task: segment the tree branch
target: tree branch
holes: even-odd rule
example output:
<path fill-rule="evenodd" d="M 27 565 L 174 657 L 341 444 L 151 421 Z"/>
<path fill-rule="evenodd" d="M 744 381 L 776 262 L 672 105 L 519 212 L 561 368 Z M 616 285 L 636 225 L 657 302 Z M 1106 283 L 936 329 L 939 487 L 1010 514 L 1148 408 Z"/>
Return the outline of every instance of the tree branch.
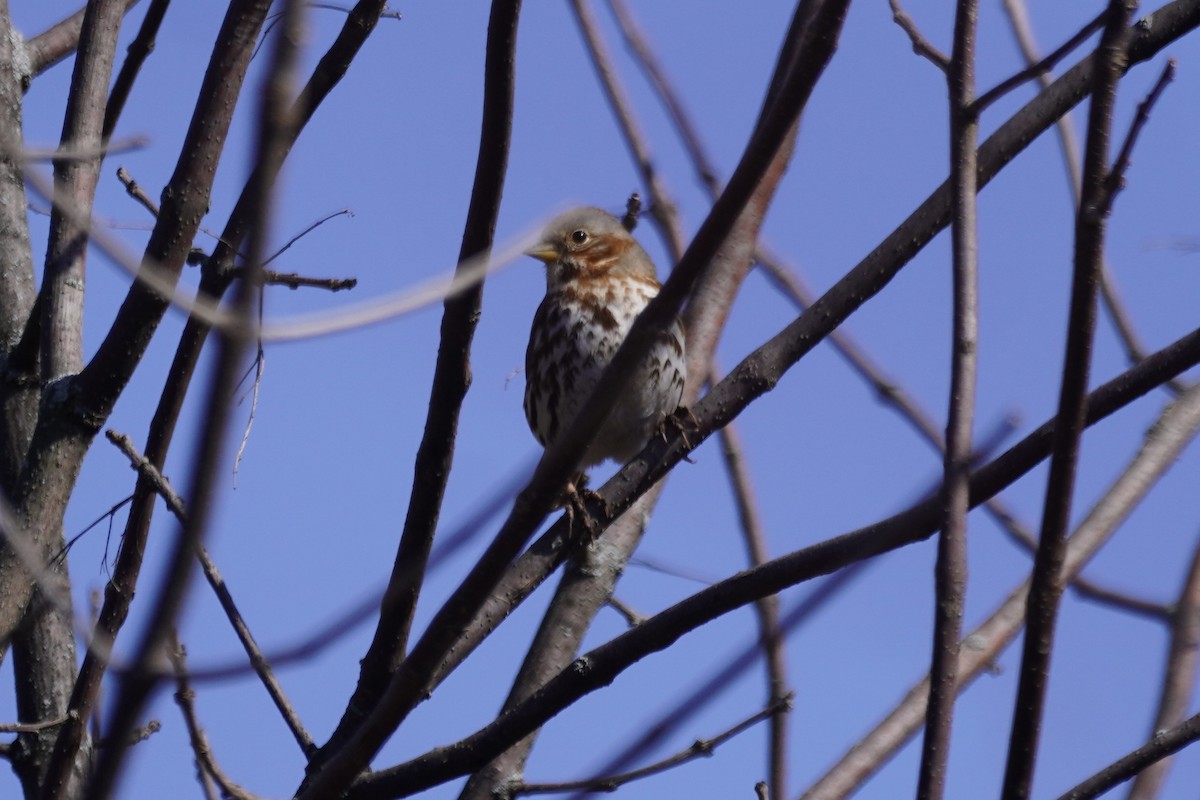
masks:
<path fill-rule="evenodd" d="M 470 349 L 482 302 L 482 282 L 445 300 L 439 348 L 425 428 L 416 456 L 408 512 L 374 637 L 360 668 L 359 682 L 335 731 L 316 757 L 309 778 L 320 775 L 321 765 L 341 754 L 347 741 L 358 733 L 366 715 L 386 689 L 404 655 L 452 463 L 460 409 L 470 383 Z M 486 60 L 483 120 L 474 183 L 460 250 L 460 264 L 491 251 L 508 162 L 513 103 L 516 36 L 521 0 L 495 0 L 490 14 Z"/>
<path fill-rule="evenodd" d="M 467 738 L 400 765 L 371 773 L 352 788 L 348 797 L 359 800 L 408 796 L 474 770 L 497 753 L 585 695 L 611 683 L 621 671 L 647 655 L 665 649 L 688 632 L 755 599 L 929 537 L 937 529 L 939 504 L 935 498 L 867 527 L 794 552 L 723 581 L 692 596 L 582 656 L 526 701 Z M 1127 513 L 1200 427 L 1200 393 L 1198 389 L 1188 400 L 1173 405 L 1169 417 L 1151 431 L 1151 438 L 1130 468 L 1089 517 L 1089 523 L 1110 531 Z M 1153 361 L 1172 363 L 1170 370 L 1156 371 L 1153 381 L 1139 366 L 1100 387 L 1089 396 L 1087 421 L 1092 424 L 1149 391 L 1185 361 L 1200 358 L 1200 330 L 1155 356 Z M 971 506 L 977 505 L 1005 488 L 1050 454 L 1056 422 L 1052 419 L 971 476 Z M 716 395 L 716 388 L 700 405 L 701 410 Z M 962 652 L 975 655 L 970 647 Z"/>
<path fill-rule="evenodd" d="M 1090 559 L 1096 554 L 1200 430 L 1200 389 L 1195 389 L 1161 411 L 1156 424 L 1149 429 L 1142 447 L 1069 538 L 1062 580 L 1077 576 Z M 921 728 L 929 685 L 924 679 L 909 691 L 903 701 L 802 795 L 803 800 L 845 800 L 890 759 Z M 1015 638 L 1023 626 L 1030 583 L 1028 578 L 992 613 L 963 640 L 970 645 L 961 647 L 958 691 L 963 691 L 974 679 L 992 667 L 1002 650 Z M 1096 393 L 1091 394 L 1090 406 L 1095 408 Z M 1049 453 L 1049 436 L 1041 443 Z"/>
<path fill-rule="evenodd" d="M 1074 269 L 1054 447 L 1047 484 L 1038 551 L 1035 558 L 1026 613 L 1026 629 L 1002 794 L 1009 800 L 1024 800 L 1031 790 L 1059 604 L 1063 587 L 1061 576 L 1081 438 L 1084 427 L 1086 391 L 1090 373 L 1095 328 L 1097 287 L 1111 191 L 1106 188 L 1108 151 L 1117 83 L 1125 68 L 1131 0 L 1113 0 L 1109 3 L 1105 27 L 1096 55 L 1083 174 L 1082 199 L 1076 218 Z"/>

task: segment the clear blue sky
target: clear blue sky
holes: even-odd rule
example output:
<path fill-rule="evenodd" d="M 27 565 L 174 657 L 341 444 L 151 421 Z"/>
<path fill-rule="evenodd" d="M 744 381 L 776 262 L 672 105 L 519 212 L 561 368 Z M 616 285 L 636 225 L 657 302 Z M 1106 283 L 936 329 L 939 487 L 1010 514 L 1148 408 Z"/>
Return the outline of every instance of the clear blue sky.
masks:
<path fill-rule="evenodd" d="M 424 419 L 441 309 L 437 307 L 353 333 L 269 347 L 259 407 L 236 483 L 227 469 L 210 548 L 254 632 L 268 651 L 291 644 L 382 585 L 393 559 Z M 351 209 L 298 243 L 276 265 L 280 270 L 360 280 L 351 295 L 277 289 L 267 295 L 271 319 L 381 296 L 451 269 L 456 256 L 476 158 L 487 3 L 404 3 L 402 21 L 384 20 L 345 79 L 313 120 L 288 162 L 273 239 L 280 244 L 318 218 Z M 839 49 L 803 120 L 796 155 L 766 224 L 765 238 L 819 288 L 828 287 L 892 230 L 947 174 L 944 79 L 915 55 L 882 1 L 854 3 Z M 739 418 L 772 552 L 782 554 L 896 512 L 931 488 L 941 461 L 824 345 Z M 980 206 L 981 332 L 978 431 L 991 431 L 1006 414 L 1020 415 L 1020 435 L 1049 416 L 1056 403 L 1071 259 L 1072 215 L 1056 141 L 1047 133 L 983 193 Z M 807 785 L 887 712 L 927 667 L 932 609 L 932 543 L 887 555 L 789 641 L 788 656 L 796 693 L 791 760 L 792 792 Z M 563 206 L 585 202 L 617 210 L 639 184 L 565 4 L 529 0 L 522 14 L 513 148 L 497 239 L 507 242 Z M 1197 240 L 1200 47 L 1194 37 L 1169 48 L 1180 69 L 1146 129 L 1111 225 L 1109 259 L 1144 340 L 1156 349 L 1195 327 L 1199 256 L 1170 245 Z M 1161 627 L 1068 597 L 1064 606 L 1035 796 L 1055 795 L 1146 739 L 1167 641 Z M 745 142 L 791 11 L 789 2 L 632 4 L 726 175 Z M 488 280 L 443 526 L 447 531 L 538 451 L 521 412 L 523 354 L 530 320 L 544 288 L 540 265 L 528 258 Z M 529 765 L 531 781 L 581 778 L 755 638 L 754 616 L 744 609 L 643 661 L 548 725 Z M 154 196 L 169 177 L 220 18 L 216 3 L 175 3 L 117 134 L 149 136 L 149 147 L 107 160 L 96 207 L 135 251 L 144 245 L 148 220 L 113 177 L 121 164 Z M 947 236 L 941 235 L 846 327 L 940 421 L 945 414 L 950 316 Z M 639 555 L 708 583 L 740 570 L 746 561 L 717 445 L 711 441 L 674 471 Z M 1167 603 L 1174 599 L 1196 541 L 1200 454 L 1188 452 L 1086 572 L 1096 580 Z M 550 592 L 543 589 L 414 714 L 374 763 L 386 766 L 472 732 L 498 709 Z M 220 764 L 243 787 L 269 797 L 286 796 L 302 776 L 303 759 L 257 681 L 248 678 L 199 688 L 198 710 Z M 1020 652 L 1013 648 L 967 692 L 959 705 L 947 797 L 996 797 Z M 748 797 L 765 772 L 762 726 L 696 763 L 622 789 L 619 797 Z M 316 740 L 323 741 L 343 710 L 372 630 L 368 623 L 307 664 L 280 670 L 282 683 Z M 181 718 L 165 692 L 150 711 L 164 729 L 132 752 L 120 797 L 199 797 Z M 597 10 L 663 175 L 693 231 L 708 204 L 664 116 L 615 36 L 610 18 Z M 1119 473 L 1167 396 L 1159 391 L 1087 435 L 1076 505 L 1077 519 Z M 1021 579 L 1030 564 L 982 514 L 972 514 L 967 626 L 978 623 Z M 760 277 L 752 274 L 736 304 L 718 355 L 726 370 L 795 317 L 795 311 Z M 184 317 L 171 311 L 109 424 L 140 446 Z M 122 454 L 98 438 L 65 524 L 71 536 L 129 493 L 134 479 Z M 193 666 L 227 662 L 242 652 L 206 586 L 196 581 L 182 632 Z M 719 732 L 762 707 L 767 689 L 757 666 L 677 735 L 657 757 Z M 244 181 L 260 57 L 217 178 L 207 227 L 219 231 Z M 58 142 L 70 62 L 38 78 L 25 100 L 25 138 L 36 147 Z M 985 2 L 980 17 L 979 83 L 985 89 L 1020 68 L 1020 58 L 997 2 Z M 97 346 L 130 280 L 97 253 L 90 261 L 85 346 Z M 700 583 L 633 565 L 616 593 L 647 615 L 696 591 Z M 77 544 L 70 563 L 80 609 L 107 578 L 124 513 L 107 543 L 103 525 Z M 1055 47 L 1101 8 L 1092 3 L 1030 3 L 1042 45 Z M 872 800 L 911 796 L 920 750 L 911 744 L 857 795 Z M 949 49 L 951 3 L 911 0 L 907 8 L 934 44 Z M 483 545 L 477 541 L 438 571 L 420 608 L 420 626 Z M 14 3 L 13 21 L 28 36 L 75 9 L 74 2 Z M 1036 528 L 1045 481 L 1042 467 L 1004 495 L 1026 524 Z M 1163 64 L 1161 56 L 1121 84 L 1118 126 L 1122 131 Z M 321 53 L 344 19 L 338 11 L 310 10 L 307 63 Z M 1178 759 L 1164 798 L 1195 797 L 1200 755 L 1186 751 Z M 182 491 L 189 476 L 194 399 L 166 471 Z M 1093 373 L 1097 383 L 1123 370 L 1123 355 L 1103 323 Z M 1025 86 L 983 115 L 985 135 L 1033 94 Z M 147 561 L 152 570 L 176 528 L 160 508 Z M 623 630 L 621 618 L 606 609 L 588 639 L 593 646 Z M 0 672 L 0 721 L 15 719 L 8 658 Z M 647 223 L 637 233 L 666 273 L 661 242 Z M 47 219 L 32 215 L 35 243 L 44 244 Z M 3 769 L 0 796 L 20 791 Z M 804 585 L 784 595 L 785 606 L 811 591 Z M 135 9 L 119 54 L 144 13 Z M 454 797 L 456 783 L 427 796 Z"/>

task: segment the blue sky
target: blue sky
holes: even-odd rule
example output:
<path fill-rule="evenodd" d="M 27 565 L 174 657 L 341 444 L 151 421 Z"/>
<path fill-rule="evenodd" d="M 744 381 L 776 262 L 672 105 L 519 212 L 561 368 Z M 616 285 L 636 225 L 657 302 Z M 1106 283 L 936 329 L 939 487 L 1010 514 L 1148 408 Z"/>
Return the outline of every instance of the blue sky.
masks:
<path fill-rule="evenodd" d="M 227 469 L 209 548 L 266 650 L 289 645 L 383 585 L 407 505 L 415 449 L 423 424 L 441 309 L 437 307 L 351 333 L 268 347 L 260 404 L 236 483 Z M 360 280 L 350 295 L 275 289 L 266 298 L 272 320 L 380 296 L 450 270 L 456 257 L 475 165 L 487 3 L 397 6 L 403 20 L 384 20 L 289 158 L 272 238 L 281 244 L 320 216 L 351 209 L 299 242 L 276 265 L 280 270 Z M 882 1 L 853 4 L 839 50 L 803 118 L 796 154 L 765 226 L 764 238 L 820 290 L 832 285 L 946 177 L 945 79 L 915 55 Z M 773 555 L 785 553 L 896 512 L 927 491 L 940 475 L 940 460 L 823 344 L 738 419 Z M 1018 414 L 1019 436 L 1051 415 L 1057 399 L 1071 262 L 1072 214 L 1056 141 L 1047 133 L 986 189 L 980 199 L 981 333 L 978 432 Z M 891 708 L 927 666 L 932 608 L 932 542 L 884 556 L 788 642 L 796 698 L 790 767 L 794 796 Z M 521 19 L 513 145 L 497 241 L 510 241 L 562 207 L 586 202 L 616 210 L 639 184 L 565 4 L 529 0 Z M 1200 49 L 1194 36 L 1168 48 L 1180 69 L 1142 137 L 1110 227 L 1109 259 L 1144 340 L 1155 350 L 1194 328 L 1200 283 L 1195 246 L 1200 164 L 1195 145 Z M 1035 796 L 1053 796 L 1145 740 L 1153 711 L 1166 642 L 1162 627 L 1068 597 L 1063 609 Z M 725 176 L 743 148 L 792 10 L 786 2 L 637 4 L 635 10 Z M 538 451 L 521 412 L 523 355 L 530 321 L 544 287 L 540 264 L 526 258 L 488 281 L 443 523 L 447 532 Z M 744 609 L 648 658 L 549 724 L 529 764 L 530 780 L 565 780 L 587 773 L 755 638 L 754 616 Z M 107 160 L 96 206 L 133 250 L 144 245 L 148 220 L 112 176 L 121 164 L 152 194 L 169 178 L 220 17 L 215 4 L 174 4 L 117 133 L 148 136 L 148 147 Z M 948 238 L 943 233 L 845 327 L 939 422 L 945 415 L 950 336 Z M 638 555 L 708 583 L 743 568 L 745 558 L 717 444 L 711 440 L 674 471 Z M 1095 580 L 1167 603 L 1174 599 L 1196 542 L 1200 456 L 1189 450 L 1087 570 Z M 495 714 L 548 597 L 548 586 L 517 612 L 402 728 L 374 763 L 382 767 L 468 734 Z M 220 764 L 244 787 L 269 797 L 286 796 L 303 774 L 300 754 L 256 680 L 200 687 L 198 710 Z M 1012 647 L 959 703 L 947 796 L 994 796 L 1002 768 L 1020 650 Z M 748 797 L 764 772 L 764 726 L 695 763 L 622 789 L 620 797 Z M 280 670 L 284 686 L 316 740 L 323 741 L 344 708 L 371 633 L 367 623 L 306 664 Z M 150 711 L 164 729 L 132 752 L 121 797 L 198 797 L 182 721 L 165 692 Z M 689 232 L 703 220 L 708 201 L 659 107 L 598 7 L 622 76 Z M 1158 391 L 1086 435 L 1075 517 L 1080 518 L 1123 468 L 1167 397 Z M 980 621 L 1021 579 L 1030 565 L 985 516 L 972 514 L 967 627 Z M 718 356 L 726 370 L 796 316 L 764 278 L 751 274 L 735 305 Z M 141 444 L 184 318 L 171 311 L 109 424 Z M 65 523 L 71 536 L 131 491 L 133 475 L 117 450 L 97 439 Z M 194 666 L 226 662 L 241 652 L 208 589 L 196 581 L 181 632 Z M 653 758 L 713 735 L 762 707 L 767 692 L 758 666 L 720 696 Z M 236 117 L 206 226 L 219 230 L 245 179 L 261 56 Z M 26 140 L 39 147 L 58 141 L 70 62 L 37 78 L 25 101 Z M 997 2 L 980 10 L 979 83 L 983 90 L 1020 68 L 1020 57 Z M 127 274 L 97 253 L 90 262 L 85 347 L 97 346 L 129 282 Z M 616 594 L 644 614 L 696 592 L 700 583 L 634 564 Z M 104 583 L 116 546 L 100 527 L 77 544 L 70 564 L 80 606 Z M 1093 3 L 1031 3 L 1030 14 L 1043 47 L 1057 46 L 1101 8 Z M 911 795 L 920 750 L 911 744 L 856 796 L 871 799 Z M 448 561 L 429 585 L 417 619 L 423 624 L 484 544 L 478 540 Z M 949 49 L 951 4 L 912 0 L 906 7 L 933 43 Z M 1161 55 L 1120 85 L 1118 127 L 1122 132 L 1164 63 Z M 1036 528 L 1045 481 L 1043 466 L 1004 494 L 1026 524 Z M 13 4 L 14 23 L 29 36 L 75 8 L 58 1 Z M 344 20 L 339 12 L 312 10 L 305 63 L 313 63 Z M 181 491 L 188 483 L 196 400 L 165 470 Z M 1103 321 L 1092 375 L 1096 384 L 1123 370 L 1125 357 Z M 1163 797 L 1194 797 L 1200 755 L 1181 754 Z M 1024 86 L 983 115 L 984 136 L 1034 94 Z M 147 558 L 153 568 L 176 529 L 160 508 Z M 624 629 L 616 613 L 604 611 L 586 643 L 597 645 Z M 0 720 L 13 719 L 10 659 L 0 672 Z M 637 233 L 666 274 L 663 244 L 647 222 Z M 244 402 L 228 441 L 236 445 L 249 408 Z M 44 243 L 47 219 L 33 214 L 34 241 Z M 0 773 L 0 796 L 18 790 L 7 771 Z M 783 596 L 787 606 L 811 590 L 803 585 Z M 136 9 L 117 55 L 136 30 Z M 456 783 L 427 796 L 454 797 Z"/>

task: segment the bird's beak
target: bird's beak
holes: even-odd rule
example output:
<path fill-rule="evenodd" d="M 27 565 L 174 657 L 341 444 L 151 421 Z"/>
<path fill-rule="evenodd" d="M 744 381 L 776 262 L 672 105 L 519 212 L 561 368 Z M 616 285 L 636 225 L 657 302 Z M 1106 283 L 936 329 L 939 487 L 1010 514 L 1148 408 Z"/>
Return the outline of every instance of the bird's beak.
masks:
<path fill-rule="evenodd" d="M 553 263 L 558 259 L 559 255 L 557 248 L 552 244 L 543 242 L 535 245 L 529 249 L 525 251 L 526 254 L 547 264 Z"/>

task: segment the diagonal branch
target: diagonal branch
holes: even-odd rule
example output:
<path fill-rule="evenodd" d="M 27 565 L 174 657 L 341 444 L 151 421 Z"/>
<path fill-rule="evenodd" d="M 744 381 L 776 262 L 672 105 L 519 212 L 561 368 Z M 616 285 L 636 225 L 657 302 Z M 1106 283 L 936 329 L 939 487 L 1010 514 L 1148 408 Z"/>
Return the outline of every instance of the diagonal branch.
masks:
<path fill-rule="evenodd" d="M 206 548 L 199 546 L 196 554 L 203 572 L 244 649 L 251 665 L 304 753 L 309 755 L 315 746 L 275 676 L 269 662 L 256 642 L 221 575 Z M 133 468 L 141 477 L 150 482 L 179 522 L 185 525 L 187 513 L 184 503 L 168 481 L 150 461 L 137 451 L 129 437 L 110 429 L 105 435 L 130 461 Z"/>
<path fill-rule="evenodd" d="M 755 599 L 929 537 L 937 529 L 939 504 L 936 497 L 867 527 L 794 552 L 709 587 L 583 655 L 526 701 L 470 736 L 399 766 L 377 771 L 359 781 L 348 795 L 354 800 L 364 800 L 408 796 L 471 771 L 585 695 L 610 684 L 619 673 L 642 658 L 666 648 L 688 632 Z M 1121 492 L 1111 490 L 1090 517 L 1107 532 L 1132 508 L 1131 497 L 1140 499 L 1200 427 L 1200 389 L 1187 402 L 1175 405 L 1169 421 L 1155 428 L 1136 465 L 1127 470 Z M 1093 424 L 1150 391 L 1200 357 L 1200 330 L 1152 357 L 1157 364 L 1152 370 L 1140 365 L 1098 388 L 1088 398 L 1087 424 Z M 1052 453 L 1056 420 L 1049 420 L 995 460 L 972 473 L 970 502 L 974 507 L 1013 483 Z M 699 404 L 697 413 L 703 424 L 712 408 L 707 401 L 715 401 L 716 389 Z"/>
<path fill-rule="evenodd" d="M 701 421 L 699 432 L 688 432 L 693 444 L 737 416 L 744 407 L 776 384 L 784 370 L 841 324 L 847 316 L 886 285 L 910 259 L 948 223 L 948 188 L 942 186 L 806 313 L 747 359 L 693 409 Z M 562 518 L 510 567 L 507 553 L 487 565 L 499 577 L 477 613 L 455 618 L 461 633 L 445 648 L 423 691 L 430 691 L 489 635 L 503 619 L 562 563 L 570 539 L 567 523 Z M 980 182 L 981 187 L 1059 117 L 1087 94 L 1092 66 L 1090 58 L 1077 65 L 1008 121 L 980 147 Z M 667 445 L 652 444 L 599 491 L 606 507 L 593 507 L 590 512 L 602 527 L 657 481 L 690 448 L 676 434 Z M 1097 410 L 1106 409 L 1120 388 L 1145 392 L 1187 369 L 1200 347 L 1200 331 L 1181 339 L 1109 385 L 1112 394 L 1099 392 Z M 1200 0 L 1177 0 L 1156 11 L 1150 24 L 1134 28 L 1130 64 L 1143 61 L 1200 24 Z M 1043 446 L 1036 438 L 1027 440 L 1025 448 Z"/>
<path fill-rule="evenodd" d="M 1195 389 L 1161 411 L 1156 424 L 1148 430 L 1142 447 L 1071 535 L 1062 580 L 1074 578 L 1109 539 L 1200 430 L 1200 389 Z M 920 728 L 928 693 L 928 680 L 922 680 L 908 692 L 904 700 L 803 794 L 803 800 L 843 800 L 856 792 L 869 777 L 885 765 Z M 963 640 L 971 645 L 961 647 L 958 691 L 963 691 L 977 677 L 991 669 L 1002 650 L 1017 636 L 1023 626 L 1029 590 L 1028 579 Z"/>

